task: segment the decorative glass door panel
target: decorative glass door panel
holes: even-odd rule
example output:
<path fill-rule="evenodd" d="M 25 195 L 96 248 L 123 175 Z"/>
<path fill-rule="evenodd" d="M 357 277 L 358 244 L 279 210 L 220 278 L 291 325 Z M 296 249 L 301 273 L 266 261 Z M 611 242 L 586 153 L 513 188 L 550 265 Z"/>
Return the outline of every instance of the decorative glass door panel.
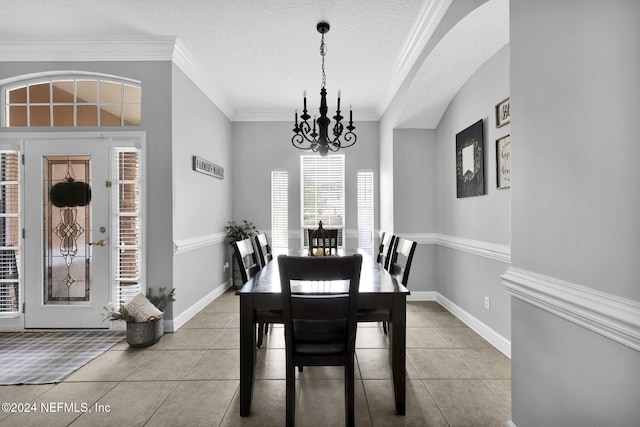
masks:
<path fill-rule="evenodd" d="M 105 184 L 109 179 L 109 148 L 107 140 L 101 138 L 89 139 L 76 139 L 26 140 L 24 144 L 25 162 L 25 328 L 109 328 L 109 322 L 102 321 L 103 306 L 110 300 L 111 291 L 110 248 L 110 206 L 108 189 Z"/>
<path fill-rule="evenodd" d="M 45 171 L 44 196 L 44 245 L 45 251 L 44 264 L 44 304 L 87 305 L 91 303 L 92 287 L 92 265 L 90 242 L 86 238 L 92 234 L 91 213 L 91 170 L 92 158 L 88 156 L 44 156 L 43 170 Z"/>

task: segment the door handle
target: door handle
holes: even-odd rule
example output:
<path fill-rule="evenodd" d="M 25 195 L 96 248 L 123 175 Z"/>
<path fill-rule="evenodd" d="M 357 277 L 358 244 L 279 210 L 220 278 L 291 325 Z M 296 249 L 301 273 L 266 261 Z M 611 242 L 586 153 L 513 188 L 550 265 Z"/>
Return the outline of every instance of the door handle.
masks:
<path fill-rule="evenodd" d="M 103 239 L 97 242 L 93 242 L 89 243 L 89 245 L 106 246 L 106 241 Z"/>

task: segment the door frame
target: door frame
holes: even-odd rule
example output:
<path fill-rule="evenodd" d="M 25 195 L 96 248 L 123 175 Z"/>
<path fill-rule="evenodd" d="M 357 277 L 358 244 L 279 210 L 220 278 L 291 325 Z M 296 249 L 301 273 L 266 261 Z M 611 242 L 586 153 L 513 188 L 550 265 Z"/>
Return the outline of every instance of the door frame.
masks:
<path fill-rule="evenodd" d="M 101 132 L 91 131 L 65 132 L 45 131 L 43 132 L 0 132 L 0 149 L 18 150 L 22 156 L 24 152 L 25 140 L 44 139 L 104 139 L 110 148 L 121 147 L 134 147 L 140 150 L 140 170 L 142 194 L 140 202 L 141 232 L 141 244 L 142 250 L 140 256 L 141 269 L 140 280 L 140 291 L 146 292 L 146 248 L 146 226 L 147 222 L 146 208 L 147 204 L 146 161 L 146 131 L 120 131 Z M 0 331 L 22 331 L 26 330 L 33 331 L 38 329 L 26 329 L 24 308 L 26 283 L 24 282 L 25 262 L 21 261 L 18 269 L 20 281 L 19 292 L 19 301 L 20 313 L 0 314 Z M 25 180 L 25 168 L 23 164 L 20 171 L 20 226 L 24 231 L 25 190 L 24 186 Z M 125 330 L 125 324 L 109 322 L 109 330 Z M 114 294 L 114 278 L 110 276 L 109 293 L 111 299 Z M 19 243 L 20 254 L 24 254 L 24 234 Z M 109 257 L 111 265 L 114 258 Z M 111 239 L 116 238 L 112 234 Z M 110 214 L 109 222 L 112 219 Z"/>

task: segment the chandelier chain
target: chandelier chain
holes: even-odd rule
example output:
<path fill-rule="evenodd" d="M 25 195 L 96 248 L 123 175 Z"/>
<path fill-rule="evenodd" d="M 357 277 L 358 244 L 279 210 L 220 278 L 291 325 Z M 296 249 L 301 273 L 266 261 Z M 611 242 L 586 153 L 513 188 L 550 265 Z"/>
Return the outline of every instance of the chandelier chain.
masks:
<path fill-rule="evenodd" d="M 323 32 L 321 38 L 320 53 L 322 57 L 322 87 L 325 88 L 326 86 L 325 62 L 326 46 L 324 40 L 324 34 Z"/>

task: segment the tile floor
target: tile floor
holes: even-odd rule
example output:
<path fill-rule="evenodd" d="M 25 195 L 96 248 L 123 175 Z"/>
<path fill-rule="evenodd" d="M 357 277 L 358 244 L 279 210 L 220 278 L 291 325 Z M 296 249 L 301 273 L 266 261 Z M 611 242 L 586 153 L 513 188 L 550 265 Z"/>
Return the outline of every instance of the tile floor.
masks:
<path fill-rule="evenodd" d="M 192 426 L 283 426 L 285 417 L 284 340 L 282 327 L 275 326 L 270 332 L 263 348 L 259 350 L 251 417 L 239 417 L 239 366 L 238 297 L 230 291 L 221 296 L 175 333 L 167 333 L 156 345 L 143 349 L 129 349 L 125 341 L 71 375 L 60 384 L 9 386 L 0 387 L 0 402 L 36 403 L 37 412 L 8 414 L 0 411 L 0 426 Z M 511 417 L 511 373 L 510 360 L 435 302 L 407 302 L 407 400 L 405 416 L 395 416 L 386 338 L 378 323 L 363 323 L 358 326 L 356 386 L 356 425 L 361 426 L 504 426 Z M 297 426 L 336 426 L 344 424 L 343 376 L 341 368 L 307 367 L 299 376 L 297 412 Z M 40 402 L 46 402 L 55 412 L 43 413 Z"/>

